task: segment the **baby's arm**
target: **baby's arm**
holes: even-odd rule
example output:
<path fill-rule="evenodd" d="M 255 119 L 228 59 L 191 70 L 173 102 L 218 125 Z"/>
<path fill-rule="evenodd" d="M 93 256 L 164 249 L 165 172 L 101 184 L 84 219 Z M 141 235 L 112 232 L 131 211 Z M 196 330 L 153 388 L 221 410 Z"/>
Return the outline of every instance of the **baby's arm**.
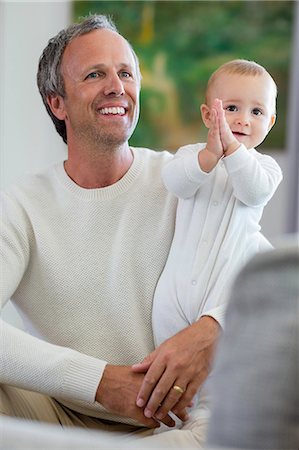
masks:
<path fill-rule="evenodd" d="M 204 144 L 197 143 L 199 144 L 191 144 L 181 147 L 170 161 L 166 164 L 162 170 L 162 178 L 167 190 L 179 198 L 184 199 L 189 198 L 195 195 L 199 188 L 209 180 L 210 174 L 206 173 L 200 168 L 198 160 L 198 153 L 203 151 Z"/>
<path fill-rule="evenodd" d="M 279 166 L 273 158 L 268 155 L 264 155 L 253 149 L 248 150 L 242 144 L 238 151 L 223 160 L 226 169 L 234 190 L 234 194 L 240 201 L 248 206 L 255 207 L 265 206 L 267 202 L 271 199 L 282 179 L 282 172 Z"/>

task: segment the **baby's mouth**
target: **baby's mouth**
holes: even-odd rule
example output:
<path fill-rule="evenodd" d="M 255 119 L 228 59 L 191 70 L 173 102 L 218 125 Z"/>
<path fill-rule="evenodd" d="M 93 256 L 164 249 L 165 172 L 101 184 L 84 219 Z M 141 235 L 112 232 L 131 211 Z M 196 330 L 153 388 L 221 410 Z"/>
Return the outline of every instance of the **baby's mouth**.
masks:
<path fill-rule="evenodd" d="M 241 132 L 237 132 L 233 131 L 233 135 L 237 137 L 241 137 L 248 136 L 247 134 Z"/>

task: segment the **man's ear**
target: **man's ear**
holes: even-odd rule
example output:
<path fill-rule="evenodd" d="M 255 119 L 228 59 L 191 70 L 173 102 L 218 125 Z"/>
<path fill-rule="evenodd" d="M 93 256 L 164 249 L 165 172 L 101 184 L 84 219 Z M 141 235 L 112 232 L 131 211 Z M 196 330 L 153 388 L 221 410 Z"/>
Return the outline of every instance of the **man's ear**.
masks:
<path fill-rule="evenodd" d="M 273 114 L 271 117 L 268 129 L 268 133 L 274 125 L 276 121 L 276 114 Z"/>
<path fill-rule="evenodd" d="M 200 107 L 201 115 L 203 121 L 206 127 L 209 128 L 211 127 L 211 113 L 210 109 L 206 104 L 202 104 Z"/>
<path fill-rule="evenodd" d="M 47 102 L 53 114 L 60 120 L 65 120 L 66 116 L 65 106 L 63 97 L 62 97 L 58 95 L 49 95 L 47 98 Z"/>

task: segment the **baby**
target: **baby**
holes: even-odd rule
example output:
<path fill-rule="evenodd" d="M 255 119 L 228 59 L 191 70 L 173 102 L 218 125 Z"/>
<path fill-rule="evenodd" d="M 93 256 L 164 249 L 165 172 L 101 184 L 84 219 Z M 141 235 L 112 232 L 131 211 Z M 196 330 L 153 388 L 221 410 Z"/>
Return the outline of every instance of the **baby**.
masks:
<path fill-rule="evenodd" d="M 255 148 L 262 143 L 275 122 L 277 89 L 274 80 L 264 68 L 255 62 L 244 60 L 233 60 L 223 65 L 213 73 L 208 83 L 205 104 L 201 105 L 201 115 L 208 132 L 207 143 L 187 145 L 179 149 L 171 162 L 166 166 L 163 176 L 165 186 L 179 198 L 175 233 L 167 262 L 156 289 L 152 316 L 154 337 L 156 346 L 203 316 L 211 316 L 222 325 L 229 288 L 235 274 L 253 254 L 271 248 L 270 244 L 260 231 L 259 223 L 265 206 L 273 195 L 282 179 L 281 169 L 271 156 L 260 154 Z"/>

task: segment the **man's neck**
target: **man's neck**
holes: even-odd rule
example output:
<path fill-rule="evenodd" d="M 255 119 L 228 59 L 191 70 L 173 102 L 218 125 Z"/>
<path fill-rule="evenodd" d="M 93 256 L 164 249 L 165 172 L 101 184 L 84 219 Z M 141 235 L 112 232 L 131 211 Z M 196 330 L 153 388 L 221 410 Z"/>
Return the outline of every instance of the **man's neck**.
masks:
<path fill-rule="evenodd" d="M 133 160 L 133 154 L 127 142 L 123 145 L 116 149 L 101 151 L 98 149 L 92 152 L 85 148 L 84 151 L 73 151 L 70 147 L 68 158 L 65 162 L 64 167 L 67 174 L 76 184 L 83 188 L 90 189 L 100 188 L 109 186 L 120 180 L 131 167 Z"/>

